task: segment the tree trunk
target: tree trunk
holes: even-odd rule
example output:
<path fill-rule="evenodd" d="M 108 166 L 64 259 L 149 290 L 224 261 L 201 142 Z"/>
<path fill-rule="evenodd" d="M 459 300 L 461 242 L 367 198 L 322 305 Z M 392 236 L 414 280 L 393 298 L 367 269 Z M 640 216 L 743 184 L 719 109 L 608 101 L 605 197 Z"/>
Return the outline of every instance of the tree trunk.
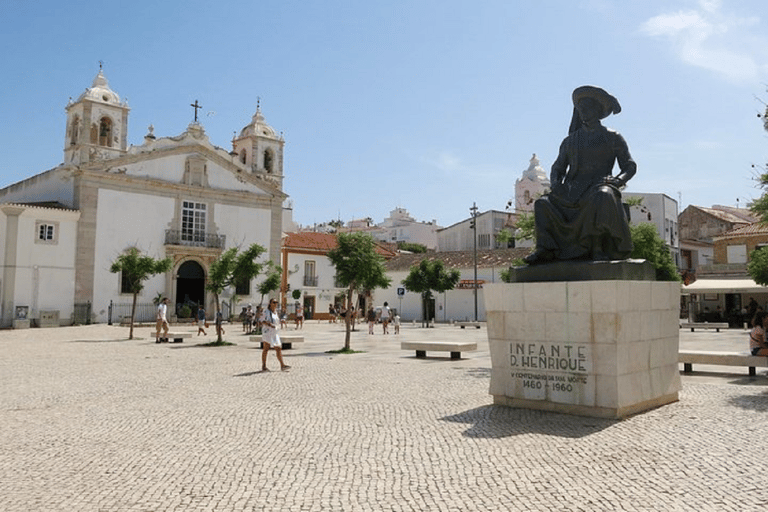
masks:
<path fill-rule="evenodd" d="M 131 315 L 130 321 L 129 338 L 131 341 L 133 338 L 133 332 L 134 322 L 135 312 L 137 300 L 137 293 L 133 293 L 133 297 Z"/>
<path fill-rule="evenodd" d="M 214 326 L 217 332 L 217 343 L 222 343 L 223 341 L 221 331 L 222 331 L 218 323 L 220 312 L 219 294 L 214 293 L 216 304 L 216 313 L 214 319 Z M 223 318 L 222 321 L 223 323 Z"/>
<path fill-rule="evenodd" d="M 346 332 L 345 337 L 345 343 L 344 350 L 348 351 L 352 348 L 350 346 L 351 336 L 351 321 L 350 323 L 351 316 L 349 313 L 350 305 L 352 300 L 353 292 L 353 286 L 350 286 L 348 291 L 347 308 L 347 312 L 345 315 Z"/>

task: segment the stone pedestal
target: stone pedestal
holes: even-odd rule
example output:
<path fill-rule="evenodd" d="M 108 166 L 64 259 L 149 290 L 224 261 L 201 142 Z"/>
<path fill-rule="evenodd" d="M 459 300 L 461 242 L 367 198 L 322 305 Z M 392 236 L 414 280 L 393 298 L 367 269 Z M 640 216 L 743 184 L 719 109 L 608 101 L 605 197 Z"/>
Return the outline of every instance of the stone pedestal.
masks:
<path fill-rule="evenodd" d="M 680 387 L 678 363 L 679 331 L 678 315 L 680 284 L 676 282 L 605 280 L 569 282 L 534 282 L 484 285 L 484 291 L 492 369 L 490 391 L 496 404 L 602 418 L 620 418 L 676 401 Z"/>

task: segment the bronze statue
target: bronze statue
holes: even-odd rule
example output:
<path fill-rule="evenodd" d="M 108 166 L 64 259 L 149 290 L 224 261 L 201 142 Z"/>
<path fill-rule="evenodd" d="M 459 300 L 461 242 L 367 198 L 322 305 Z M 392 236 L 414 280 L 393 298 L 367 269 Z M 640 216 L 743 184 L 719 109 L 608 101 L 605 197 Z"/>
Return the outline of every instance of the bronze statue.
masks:
<path fill-rule="evenodd" d="M 536 250 L 524 259 L 528 264 L 539 264 L 557 260 L 585 259 L 595 261 L 627 259 L 633 249 L 628 223 L 628 213 L 622 204 L 620 190 L 637 171 L 624 138 L 618 133 L 602 126 L 600 120 L 613 113 L 618 114 L 621 110 L 618 100 L 602 89 L 594 86 L 583 86 L 574 90 L 572 97 L 574 108 L 569 134 L 560 145 L 559 154 L 551 169 L 551 191 L 534 202 L 534 214 L 536 237 Z M 615 160 L 622 172 L 616 176 L 612 175 Z"/>

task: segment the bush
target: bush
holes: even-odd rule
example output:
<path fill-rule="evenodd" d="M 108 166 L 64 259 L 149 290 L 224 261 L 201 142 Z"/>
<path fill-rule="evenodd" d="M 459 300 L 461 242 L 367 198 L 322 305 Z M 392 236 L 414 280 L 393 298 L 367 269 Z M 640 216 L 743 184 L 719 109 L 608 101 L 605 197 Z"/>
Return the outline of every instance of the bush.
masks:
<path fill-rule="evenodd" d="M 190 318 L 192 314 L 192 310 L 189 306 L 185 304 L 180 307 L 178 313 L 178 317 L 181 318 Z"/>

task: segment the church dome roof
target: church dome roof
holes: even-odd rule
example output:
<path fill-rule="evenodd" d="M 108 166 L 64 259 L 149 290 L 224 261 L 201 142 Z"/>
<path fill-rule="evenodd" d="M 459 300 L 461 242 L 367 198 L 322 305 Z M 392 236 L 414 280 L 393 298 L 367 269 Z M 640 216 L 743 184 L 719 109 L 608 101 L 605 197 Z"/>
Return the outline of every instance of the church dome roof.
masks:
<path fill-rule="evenodd" d="M 100 71 L 94 79 L 91 87 L 86 89 L 77 100 L 78 102 L 84 99 L 106 103 L 121 105 L 120 99 L 119 95 L 110 88 L 102 70 L 98 70 Z"/>
<path fill-rule="evenodd" d="M 541 166 L 538 157 L 534 153 L 531 159 L 529 167 L 523 173 L 523 178 L 526 178 L 532 181 L 541 183 L 549 185 L 549 180 L 545 171 Z"/>
<path fill-rule="evenodd" d="M 246 126 L 241 130 L 240 137 L 252 136 L 253 135 L 277 138 L 277 133 L 271 126 L 267 124 L 259 106 L 257 106 L 257 110 L 252 119 L 252 122 Z"/>

